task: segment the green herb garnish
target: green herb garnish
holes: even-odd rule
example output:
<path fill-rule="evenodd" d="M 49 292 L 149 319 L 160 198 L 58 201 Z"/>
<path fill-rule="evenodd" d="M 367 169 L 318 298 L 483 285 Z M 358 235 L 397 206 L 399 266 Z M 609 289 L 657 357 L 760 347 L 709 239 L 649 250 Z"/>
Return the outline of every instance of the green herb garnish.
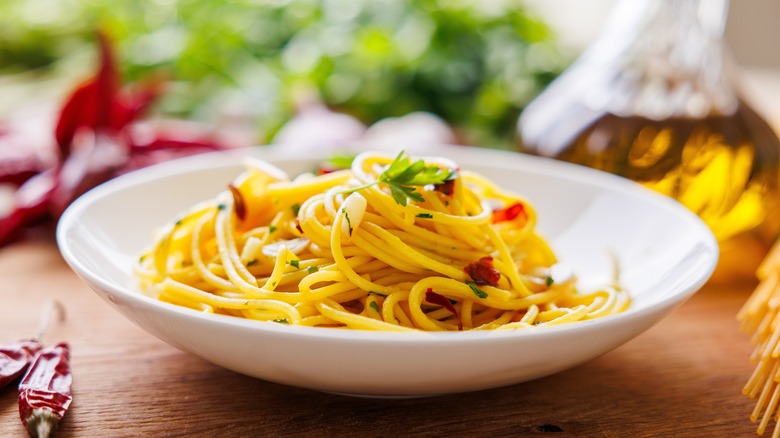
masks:
<path fill-rule="evenodd" d="M 377 313 L 381 313 L 380 308 L 377 302 L 375 301 L 371 301 L 370 303 L 370 307 L 376 311 Z"/>
<path fill-rule="evenodd" d="M 297 269 L 300 269 L 299 262 L 299 260 L 291 260 L 289 264 Z"/>
<path fill-rule="evenodd" d="M 221 211 L 222 210 L 226 209 L 226 205 L 223 203 L 221 203 L 217 205 L 217 209 Z"/>
<path fill-rule="evenodd" d="M 351 168 L 355 155 L 337 155 L 329 158 L 324 164 L 328 165 L 329 168 L 336 169 L 347 169 Z"/>
<path fill-rule="evenodd" d="M 343 210 L 345 219 L 347 222 L 349 230 L 349 236 L 352 236 L 353 229 L 351 223 L 351 221 L 348 214 L 346 210 Z"/>
<path fill-rule="evenodd" d="M 286 318 L 282 318 L 280 319 L 276 319 L 272 320 L 273 322 L 285 324 L 289 324 L 289 322 Z"/>
<path fill-rule="evenodd" d="M 483 299 L 488 297 L 488 294 L 479 288 L 476 284 L 472 282 L 468 282 L 466 283 L 475 294 L 478 297 Z"/>
<path fill-rule="evenodd" d="M 420 193 L 416 191 L 416 187 L 432 184 L 442 184 L 452 176 L 453 170 L 444 170 L 437 166 L 428 166 L 422 159 L 412 162 L 409 156 L 402 150 L 390 165 L 379 177 L 378 182 L 389 185 L 393 199 L 402 206 L 406 206 L 409 199 L 418 202 L 423 202 L 424 198 Z"/>
<path fill-rule="evenodd" d="M 415 216 L 419 218 L 432 219 L 433 217 L 433 215 L 429 213 L 420 213 Z"/>
<path fill-rule="evenodd" d="M 269 234 L 270 234 L 277 230 L 277 227 L 273 225 L 270 225 L 269 228 Z"/>
<path fill-rule="evenodd" d="M 319 267 L 317 266 L 310 266 L 307 268 L 307 272 L 310 274 L 317 272 L 319 269 Z"/>
<path fill-rule="evenodd" d="M 377 292 L 371 291 L 369 293 L 370 295 L 374 295 L 382 297 L 388 297 L 386 296 L 388 295 Z"/>
<path fill-rule="evenodd" d="M 300 207 L 301 207 L 300 204 L 296 203 L 294 203 L 291 207 L 293 214 L 293 215 L 297 217 L 299 213 Z"/>
<path fill-rule="evenodd" d="M 433 184 L 442 184 L 451 178 L 454 172 L 450 169 L 443 169 L 434 165 L 426 165 L 423 159 L 412 162 L 411 158 L 402 150 L 376 181 L 347 191 L 352 192 L 364 189 L 377 184 L 385 184 L 390 188 L 391 194 L 396 203 L 406 207 L 409 199 L 416 202 L 423 202 L 425 197 L 415 188 Z"/>
<path fill-rule="evenodd" d="M 550 276 L 547 276 L 545 279 L 545 283 L 547 287 L 549 287 L 554 283 L 554 279 Z"/>

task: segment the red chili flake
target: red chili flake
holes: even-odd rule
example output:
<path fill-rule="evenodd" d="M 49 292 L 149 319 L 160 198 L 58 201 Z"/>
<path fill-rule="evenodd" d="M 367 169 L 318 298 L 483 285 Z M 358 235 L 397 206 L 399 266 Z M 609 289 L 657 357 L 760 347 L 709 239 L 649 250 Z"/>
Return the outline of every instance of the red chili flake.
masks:
<path fill-rule="evenodd" d="M 429 302 L 433 304 L 439 305 L 443 307 L 452 313 L 456 318 L 458 322 L 458 330 L 463 331 L 462 320 L 457 310 L 452 303 L 444 296 L 437 293 L 433 292 L 432 288 L 428 288 L 425 295 L 425 301 Z"/>
<path fill-rule="evenodd" d="M 464 269 L 467 274 L 472 278 L 473 282 L 479 285 L 486 285 L 497 286 L 498 282 L 500 279 L 500 273 L 493 265 L 493 258 L 488 256 L 487 257 L 483 257 L 476 262 L 467 265 Z"/>
<path fill-rule="evenodd" d="M 19 411 L 21 420 L 31 436 L 42 437 L 51 436 L 57 425 L 65 414 L 72 400 L 72 376 L 69 361 L 69 346 L 65 343 L 61 343 L 54 346 L 45 348 L 38 352 L 19 386 Z"/>
<path fill-rule="evenodd" d="M 239 190 L 231 183 L 228 187 L 232 195 L 234 202 L 234 210 L 238 219 L 243 221 L 246 216 L 246 205 L 243 196 Z"/>
<path fill-rule="evenodd" d="M 304 233 L 301 227 L 298 219 L 296 219 L 295 222 L 296 229 L 302 234 L 304 234 Z"/>
<path fill-rule="evenodd" d="M 527 214 L 525 210 L 524 204 L 520 203 L 516 203 L 508 207 L 500 209 L 494 211 L 492 215 L 492 223 L 497 223 L 515 220 L 517 218 L 521 216 L 527 220 Z"/>
<path fill-rule="evenodd" d="M 443 194 L 447 196 L 452 196 L 454 192 L 455 179 L 452 178 L 442 183 L 434 185 L 434 190 Z"/>
<path fill-rule="evenodd" d="M 42 348 L 41 343 L 34 339 L 26 339 L 17 341 L 8 345 L 0 346 L 0 388 L 5 386 L 14 381 L 26 372 L 33 358 Z"/>

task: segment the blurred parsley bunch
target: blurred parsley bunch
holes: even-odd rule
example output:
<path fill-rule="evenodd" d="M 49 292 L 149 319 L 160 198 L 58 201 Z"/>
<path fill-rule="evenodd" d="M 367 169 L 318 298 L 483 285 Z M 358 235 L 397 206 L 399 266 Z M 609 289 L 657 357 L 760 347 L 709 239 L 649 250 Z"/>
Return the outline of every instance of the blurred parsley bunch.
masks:
<path fill-rule="evenodd" d="M 259 129 L 258 142 L 267 142 L 294 111 L 297 90 L 316 87 L 323 101 L 335 110 L 348 113 L 367 123 L 420 110 L 437 114 L 456 130 L 464 143 L 506 148 L 513 144 L 515 120 L 526 103 L 563 70 L 570 58 L 560 52 L 547 25 L 531 16 L 520 1 L 506 0 L 135 0 L 18 0 L 0 3 L 0 74 L 33 70 L 51 74 L 57 65 L 88 62 L 88 54 L 94 53 L 95 29 L 104 29 L 114 38 L 125 78 L 131 82 L 152 72 L 167 71 L 172 85 L 156 108 L 159 113 L 210 121 L 233 114 L 251 118 Z"/>

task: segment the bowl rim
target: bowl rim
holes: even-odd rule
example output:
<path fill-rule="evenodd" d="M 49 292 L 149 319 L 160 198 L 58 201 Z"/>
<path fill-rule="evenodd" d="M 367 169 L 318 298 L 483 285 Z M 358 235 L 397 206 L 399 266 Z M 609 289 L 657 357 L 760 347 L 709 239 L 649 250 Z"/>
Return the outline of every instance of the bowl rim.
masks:
<path fill-rule="evenodd" d="M 68 237 L 83 212 L 93 204 L 117 192 L 129 189 L 139 184 L 149 183 L 183 174 L 240 166 L 243 158 L 250 155 L 270 162 L 316 160 L 325 157 L 301 157 L 289 152 L 264 146 L 255 146 L 224 151 L 210 152 L 166 161 L 142 168 L 117 177 L 93 188 L 76 199 L 63 213 L 57 225 L 56 240 L 61 256 L 71 268 L 89 283 L 138 305 L 155 308 L 169 315 L 188 319 L 193 318 L 212 325 L 227 325 L 237 329 L 321 338 L 391 343 L 442 342 L 478 342 L 490 339 L 512 339 L 529 336 L 540 337 L 565 335 L 572 331 L 585 332 L 592 329 L 619 326 L 627 319 L 641 318 L 660 311 L 668 307 L 673 308 L 683 303 L 700 289 L 714 272 L 719 256 L 718 243 L 706 224 L 696 215 L 676 201 L 620 176 L 574 164 L 548 158 L 470 146 L 428 145 L 423 151 L 406 148 L 413 155 L 430 155 L 442 153 L 454 153 L 464 156 L 455 160 L 461 162 L 470 156 L 481 155 L 480 161 L 485 161 L 491 156 L 503 159 L 511 157 L 513 163 L 528 162 L 517 171 L 539 173 L 541 169 L 551 171 L 556 178 L 585 183 L 603 189 L 642 196 L 660 208 L 670 210 L 702 231 L 701 245 L 712 254 L 711 262 L 700 276 L 679 286 L 668 296 L 639 307 L 630 307 L 623 312 L 601 318 L 564 325 L 507 330 L 474 330 L 459 332 L 397 332 L 298 326 L 257 321 L 225 315 L 208 314 L 154 299 L 140 291 L 109 280 L 89 269 L 74 252 Z"/>

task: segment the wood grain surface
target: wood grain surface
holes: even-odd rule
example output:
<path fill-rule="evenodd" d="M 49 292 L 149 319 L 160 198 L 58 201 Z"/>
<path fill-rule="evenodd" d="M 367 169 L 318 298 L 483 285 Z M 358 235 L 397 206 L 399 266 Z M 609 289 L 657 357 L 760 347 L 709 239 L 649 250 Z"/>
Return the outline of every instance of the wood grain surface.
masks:
<path fill-rule="evenodd" d="M 55 297 L 65 305 L 68 318 L 43 337 L 46 344 L 62 341 L 71 343 L 74 378 L 74 401 L 56 436 L 62 437 L 211 436 L 303 436 L 314 437 L 419 436 L 450 436 L 661 437 L 714 437 L 755 436 L 755 425 L 747 418 L 755 403 L 740 393 L 754 366 L 748 360 L 751 349 L 747 336 L 738 331 L 735 314 L 755 285 L 707 286 L 660 324 L 623 346 L 584 365 L 547 378 L 498 389 L 429 398 L 395 399 L 352 398 L 279 385 L 236 374 L 180 351 L 145 333 L 110 308 L 69 269 L 50 240 L 38 240 L 15 244 L 0 251 L 0 343 L 34 335 L 45 301 Z M 13 386 L 0 391 L 0 437 L 26 437 L 18 417 L 16 392 Z"/>

